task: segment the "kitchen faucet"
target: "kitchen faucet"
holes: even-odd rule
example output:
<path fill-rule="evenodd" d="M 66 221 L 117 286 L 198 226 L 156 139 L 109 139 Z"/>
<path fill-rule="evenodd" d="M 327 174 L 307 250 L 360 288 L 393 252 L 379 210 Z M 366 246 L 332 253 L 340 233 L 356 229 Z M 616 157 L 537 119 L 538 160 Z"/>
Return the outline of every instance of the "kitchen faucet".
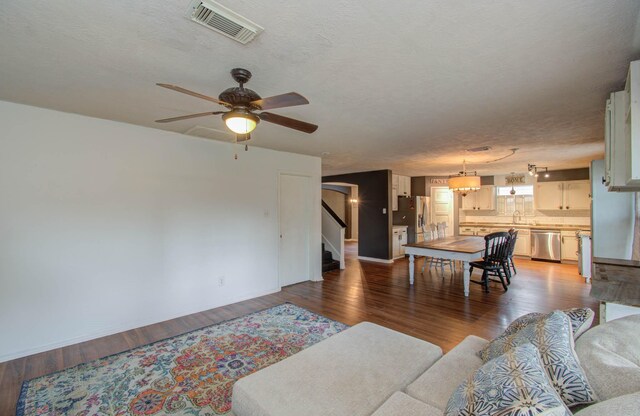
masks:
<path fill-rule="evenodd" d="M 513 213 L 512 220 L 514 224 L 518 224 L 522 219 L 522 218 L 521 214 L 519 210 L 515 210 Z M 516 217 L 517 215 L 517 219 L 516 221 Z"/>

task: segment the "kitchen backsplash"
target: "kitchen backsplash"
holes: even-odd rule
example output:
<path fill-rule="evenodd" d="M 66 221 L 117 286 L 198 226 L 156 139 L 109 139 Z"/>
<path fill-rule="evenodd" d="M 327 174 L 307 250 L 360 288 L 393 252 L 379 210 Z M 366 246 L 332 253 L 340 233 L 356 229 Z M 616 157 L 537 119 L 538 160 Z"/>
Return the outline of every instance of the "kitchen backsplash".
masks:
<path fill-rule="evenodd" d="M 540 224 L 553 224 L 576 225 L 590 225 L 590 216 L 588 215 L 576 216 L 575 213 L 568 213 L 568 215 L 556 216 L 549 216 L 537 211 L 535 216 L 522 216 L 519 222 L 525 224 L 529 224 L 533 225 Z M 509 224 L 513 222 L 513 216 L 482 215 L 471 215 L 462 210 L 459 210 L 459 219 L 460 223 L 468 222 L 505 224 Z"/>

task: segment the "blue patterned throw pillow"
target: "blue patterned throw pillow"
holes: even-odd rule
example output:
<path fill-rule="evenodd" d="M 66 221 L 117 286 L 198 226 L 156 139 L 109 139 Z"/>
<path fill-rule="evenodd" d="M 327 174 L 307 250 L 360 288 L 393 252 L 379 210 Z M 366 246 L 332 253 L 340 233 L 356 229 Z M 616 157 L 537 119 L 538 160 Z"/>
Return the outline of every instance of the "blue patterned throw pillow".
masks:
<path fill-rule="evenodd" d="M 574 340 L 575 340 L 587 330 L 591 327 L 595 314 L 590 308 L 573 308 L 562 310 L 562 312 L 568 316 L 571 322 Z M 507 328 L 503 334 L 504 335 L 513 334 L 529 324 L 547 316 L 546 314 L 533 312 L 522 316 L 513 321 Z"/>
<path fill-rule="evenodd" d="M 489 361 L 463 382 L 455 391 L 449 400 L 445 412 L 445 416 L 490 416 L 494 415 L 507 416 L 540 415 L 569 416 L 571 413 L 550 383 L 545 373 L 537 348 L 527 343 L 510 350 L 503 355 Z"/>
<path fill-rule="evenodd" d="M 485 363 L 507 352 L 518 346 L 528 343 L 533 344 L 539 351 L 544 368 L 553 386 L 566 405 L 570 407 L 575 405 L 593 403 L 596 399 L 593 390 L 589 384 L 574 349 L 573 334 L 570 321 L 566 314 L 560 311 L 556 311 L 530 323 L 513 334 L 502 335 L 492 341 L 478 353 Z"/>

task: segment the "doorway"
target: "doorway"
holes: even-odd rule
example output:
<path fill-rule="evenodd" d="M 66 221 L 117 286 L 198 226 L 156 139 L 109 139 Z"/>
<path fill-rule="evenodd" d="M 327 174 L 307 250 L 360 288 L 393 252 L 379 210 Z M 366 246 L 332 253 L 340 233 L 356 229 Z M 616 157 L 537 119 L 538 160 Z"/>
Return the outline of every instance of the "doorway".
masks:
<path fill-rule="evenodd" d="M 431 222 L 434 223 L 446 222 L 446 236 L 450 236 L 455 235 L 454 224 L 454 215 L 453 192 L 447 187 L 431 187 Z"/>
<path fill-rule="evenodd" d="M 299 175 L 281 173 L 279 177 L 279 218 L 280 236 L 279 259 L 279 281 L 280 287 L 311 280 L 310 263 L 310 225 L 311 221 L 309 205 L 312 199 L 310 183 L 310 177 Z"/>

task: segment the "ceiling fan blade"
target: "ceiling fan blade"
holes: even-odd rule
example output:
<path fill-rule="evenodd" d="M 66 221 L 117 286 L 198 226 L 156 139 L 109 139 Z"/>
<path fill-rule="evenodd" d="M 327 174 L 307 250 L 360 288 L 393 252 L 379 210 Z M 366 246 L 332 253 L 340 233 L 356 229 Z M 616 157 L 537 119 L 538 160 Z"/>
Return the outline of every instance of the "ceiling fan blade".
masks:
<path fill-rule="evenodd" d="M 156 85 L 182 93 L 193 96 L 199 98 L 225 106 L 229 106 L 230 104 L 208 96 L 195 92 L 185 89 L 181 87 L 169 84 L 156 83 Z"/>
<path fill-rule="evenodd" d="M 156 120 L 156 122 L 161 123 L 165 123 L 182 120 L 193 118 L 201 117 L 205 116 L 221 114 L 226 113 L 222 111 L 217 111 L 215 112 L 208 112 L 193 114 L 188 115 Z"/>
<path fill-rule="evenodd" d="M 306 98 L 299 94 L 295 92 L 291 92 L 284 94 L 268 97 L 253 101 L 251 104 L 255 104 L 261 107 L 262 110 L 265 110 L 279 108 L 302 105 L 309 104 L 309 102 Z"/>
<path fill-rule="evenodd" d="M 286 127 L 294 129 L 307 133 L 312 133 L 317 130 L 318 126 L 313 124 L 294 119 L 271 113 L 263 112 L 257 115 L 262 120 L 276 124 Z"/>

